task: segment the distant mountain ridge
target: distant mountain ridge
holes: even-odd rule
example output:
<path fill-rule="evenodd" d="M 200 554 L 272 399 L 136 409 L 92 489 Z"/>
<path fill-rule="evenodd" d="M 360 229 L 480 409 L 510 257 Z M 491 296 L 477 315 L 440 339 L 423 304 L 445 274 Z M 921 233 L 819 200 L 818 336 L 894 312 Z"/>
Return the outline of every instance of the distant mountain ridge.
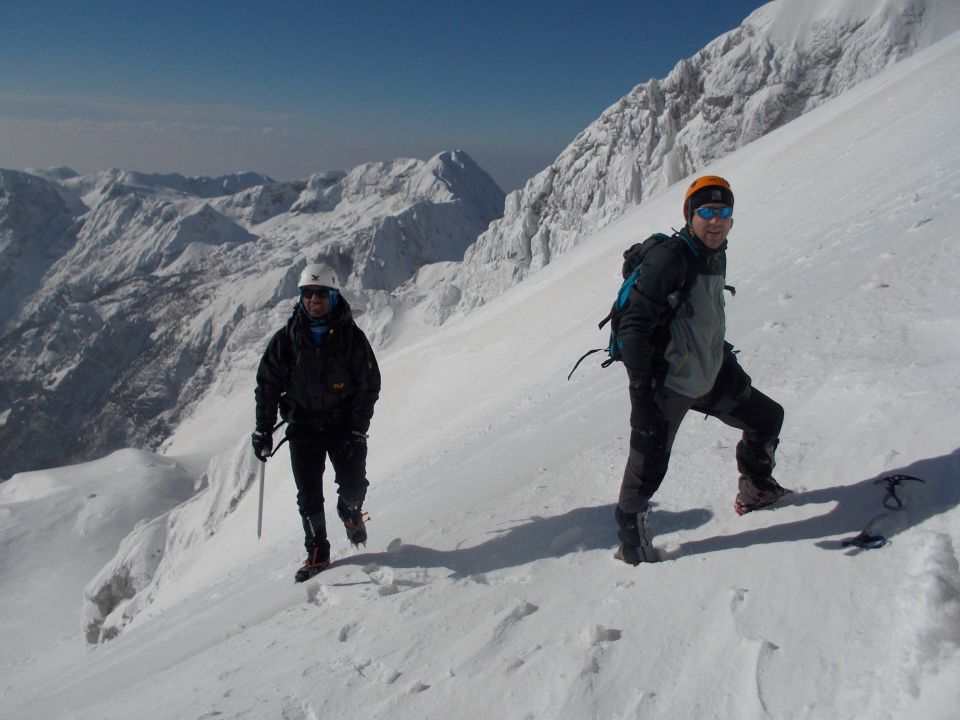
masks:
<path fill-rule="evenodd" d="M 13 315 L 17 306 L 37 289 L 43 275 L 55 259 L 69 250 L 75 237 L 74 221 L 82 211 L 82 204 L 53 183 L 27 173 L 0 169 L 0 328 Z"/>
<path fill-rule="evenodd" d="M 0 278 L 4 278 L 0 316 L 5 322 L 0 340 L 3 382 L 0 386 L 0 472 L 5 477 L 20 470 L 69 463 L 129 445 L 156 448 L 186 408 L 209 388 L 228 346 L 238 329 L 290 311 L 299 271 L 307 261 L 327 261 L 337 270 L 357 309 L 407 280 L 422 264 L 461 258 L 465 247 L 502 212 L 503 192 L 467 154 L 451 150 L 426 161 L 404 159 L 363 165 L 348 172 L 321 173 L 304 181 L 278 182 L 254 172 L 208 179 L 113 170 L 82 177 L 64 167 L 34 173 L 0 170 Z M 250 342 L 262 344 L 264 329 Z"/>

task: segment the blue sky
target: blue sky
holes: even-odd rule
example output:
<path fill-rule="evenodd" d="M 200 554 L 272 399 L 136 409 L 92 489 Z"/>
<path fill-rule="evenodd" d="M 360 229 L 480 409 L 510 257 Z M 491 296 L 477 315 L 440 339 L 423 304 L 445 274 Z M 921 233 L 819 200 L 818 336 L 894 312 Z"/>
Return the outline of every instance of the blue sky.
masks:
<path fill-rule="evenodd" d="M 679 59 L 692 55 L 713 38 L 735 27 L 763 1 L 599 2 L 560 1 L 396 2 L 201 2 L 57 2 L 0 2 L 0 163 L 3 168 L 69 166 L 82 173 L 111 168 L 205 176 L 252 169 L 280 179 L 303 178 L 314 172 L 352 167 L 363 162 L 409 156 L 425 158 L 452 147 L 465 150 L 507 190 L 514 189 L 553 160 L 581 129 L 639 82 L 666 75 Z"/>

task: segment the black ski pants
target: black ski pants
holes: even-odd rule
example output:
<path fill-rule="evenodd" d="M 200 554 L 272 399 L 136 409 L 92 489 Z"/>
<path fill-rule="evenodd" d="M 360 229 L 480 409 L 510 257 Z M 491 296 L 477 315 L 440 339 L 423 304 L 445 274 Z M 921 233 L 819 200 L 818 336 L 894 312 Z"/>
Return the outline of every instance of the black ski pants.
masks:
<path fill-rule="evenodd" d="M 368 483 L 366 476 L 366 445 L 349 442 L 350 429 L 339 424 L 321 424 L 309 422 L 297 422 L 288 426 L 286 436 L 289 442 L 292 469 L 297 488 L 297 501 L 304 528 L 306 548 L 312 550 L 315 541 L 326 540 L 326 526 L 324 508 L 323 478 L 327 456 L 333 467 L 339 496 L 343 503 L 360 506 L 365 498 Z"/>
<path fill-rule="evenodd" d="M 673 444 L 680 426 L 688 411 L 693 410 L 718 419 L 727 425 L 742 430 L 743 434 L 736 448 L 736 459 L 739 472 L 748 484 L 770 479 L 775 463 L 775 453 L 784 416 L 783 407 L 761 392 L 753 388 L 738 397 L 731 397 L 729 390 L 718 383 L 711 392 L 700 398 L 690 398 L 665 388 L 658 389 L 655 394 L 655 402 L 665 421 L 659 437 L 647 438 L 632 430 L 628 460 L 624 472 L 618 503 L 623 513 L 636 513 L 645 510 L 649 500 L 659 488 L 667 471 Z"/>

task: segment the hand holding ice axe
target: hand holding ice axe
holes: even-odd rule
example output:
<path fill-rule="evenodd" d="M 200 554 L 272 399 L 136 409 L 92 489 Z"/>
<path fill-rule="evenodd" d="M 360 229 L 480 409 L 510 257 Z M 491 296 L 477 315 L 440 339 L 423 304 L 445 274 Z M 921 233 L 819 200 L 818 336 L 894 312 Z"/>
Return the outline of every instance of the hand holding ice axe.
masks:
<path fill-rule="evenodd" d="M 262 534 L 262 526 L 265 476 L 265 467 L 267 459 L 273 455 L 286 440 L 286 438 L 274 449 L 273 444 L 273 433 L 284 424 L 283 420 L 269 431 L 255 431 L 252 435 L 252 445 L 255 457 L 261 462 L 259 474 L 259 498 L 257 528 L 257 537 L 260 538 Z"/>

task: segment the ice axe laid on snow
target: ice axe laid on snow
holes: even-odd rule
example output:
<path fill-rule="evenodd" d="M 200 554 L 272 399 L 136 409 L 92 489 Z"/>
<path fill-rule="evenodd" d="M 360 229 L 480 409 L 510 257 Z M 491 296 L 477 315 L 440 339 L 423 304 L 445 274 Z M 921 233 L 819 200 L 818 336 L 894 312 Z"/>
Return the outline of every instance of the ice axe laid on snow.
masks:
<path fill-rule="evenodd" d="M 878 549 L 885 546 L 888 541 L 886 536 L 879 533 L 877 529 L 881 522 L 890 516 L 891 512 L 883 512 L 871 519 L 857 536 L 842 541 L 841 546 L 846 547 L 854 547 L 862 550 L 871 549 Z M 874 480 L 874 485 L 885 485 L 886 493 L 882 503 L 884 508 L 890 511 L 898 512 L 904 509 L 905 505 L 897 493 L 898 487 L 906 487 L 908 481 L 926 483 L 924 479 L 909 475 L 898 474 Z"/>

